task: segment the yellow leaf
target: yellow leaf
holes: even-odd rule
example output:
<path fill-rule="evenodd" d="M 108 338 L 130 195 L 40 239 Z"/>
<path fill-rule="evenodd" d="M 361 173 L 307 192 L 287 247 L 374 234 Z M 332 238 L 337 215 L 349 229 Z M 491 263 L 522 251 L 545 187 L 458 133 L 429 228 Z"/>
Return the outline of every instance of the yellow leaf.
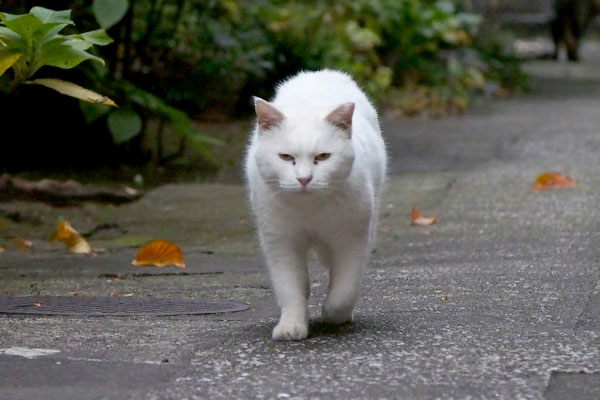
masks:
<path fill-rule="evenodd" d="M 411 216 L 412 220 L 412 224 L 416 225 L 425 226 L 430 225 L 436 222 L 437 221 L 437 217 L 436 216 L 430 217 L 423 217 L 420 212 L 418 206 L 413 206 Z"/>
<path fill-rule="evenodd" d="M 132 261 L 132 265 L 142 266 L 153 265 L 159 267 L 163 267 L 173 263 L 175 266 L 184 268 L 185 265 L 181 251 L 177 245 L 168 241 L 160 240 L 156 240 L 144 245 L 138 252 L 134 261 Z"/>
<path fill-rule="evenodd" d="M 571 187 L 575 186 L 575 180 L 565 175 L 561 174 L 557 172 L 551 171 L 552 172 L 547 172 L 538 176 L 532 187 L 535 190 L 546 190 L 554 188 L 558 188 Z"/>
<path fill-rule="evenodd" d="M 117 107 L 116 103 L 108 97 L 102 95 L 68 81 L 63 81 L 58 79 L 44 78 L 25 82 L 24 83 L 41 85 L 55 90 L 62 94 L 80 99 L 92 103 L 98 103 Z"/>
<path fill-rule="evenodd" d="M 20 248 L 19 249 L 21 252 L 26 250 L 32 247 L 33 246 L 33 242 L 31 240 L 27 240 L 22 238 L 17 238 L 13 241 L 18 244 L 19 244 Z"/>
<path fill-rule="evenodd" d="M 19 60 L 22 55 L 21 53 L 15 53 L 17 54 L 12 54 L 0 57 L 0 76 L 1 76 L 15 63 Z"/>
<path fill-rule="evenodd" d="M 52 239 L 52 240 L 57 241 L 61 241 L 65 244 L 69 251 L 79 254 L 89 254 L 93 251 L 90 246 L 86 240 L 82 237 L 80 233 L 73 228 L 67 221 L 61 221 L 58 226 L 57 230 Z"/>

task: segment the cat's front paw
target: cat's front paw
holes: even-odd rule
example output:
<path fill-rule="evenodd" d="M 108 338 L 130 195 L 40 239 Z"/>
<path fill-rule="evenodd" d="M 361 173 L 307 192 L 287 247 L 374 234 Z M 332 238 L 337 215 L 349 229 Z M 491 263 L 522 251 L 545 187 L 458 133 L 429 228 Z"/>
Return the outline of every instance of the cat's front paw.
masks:
<path fill-rule="evenodd" d="M 307 323 L 303 321 L 299 321 L 287 320 L 288 321 L 281 320 L 276 326 L 273 331 L 273 335 L 272 336 L 273 340 L 284 341 L 301 340 L 306 338 L 308 334 L 308 328 Z"/>

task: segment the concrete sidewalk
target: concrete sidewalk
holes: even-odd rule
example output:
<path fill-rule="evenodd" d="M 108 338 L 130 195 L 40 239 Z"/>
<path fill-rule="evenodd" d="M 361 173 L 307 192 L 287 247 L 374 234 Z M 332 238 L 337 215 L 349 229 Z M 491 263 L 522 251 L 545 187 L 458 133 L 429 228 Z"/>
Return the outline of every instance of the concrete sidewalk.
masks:
<path fill-rule="evenodd" d="M 236 185 L 198 184 L 162 186 L 135 203 L 118 207 L 85 204 L 81 207 L 56 209 L 42 204 L 0 203 L 0 215 L 19 213 L 19 222 L 4 218 L 0 238 L 7 251 L 0 253 L 0 295 L 32 295 L 126 296 L 234 300 L 250 303 L 249 311 L 208 316 L 110 318 L 0 315 L 0 382 L 0 399 L 233 399 L 237 398 L 352 399 L 599 399 L 600 392 L 600 65 L 590 61 L 577 66 L 551 63 L 531 64 L 538 88 L 533 94 L 479 104 L 467 115 L 434 120 L 422 118 L 383 122 L 391 157 L 391 174 L 383 206 L 380 237 L 365 277 L 363 295 L 353 324 L 335 328 L 317 322 L 327 276 L 316 266 L 312 266 L 310 338 L 298 343 L 274 343 L 269 338 L 278 314 L 249 216 L 243 187 Z M 185 252 L 186 270 L 130 267 L 139 245 L 154 237 L 175 240 Z M 91 245 L 107 251 L 88 257 L 68 254 L 60 244 L 48 241 L 59 217 L 66 218 L 83 233 L 103 223 L 119 224 L 92 237 Z M 577 188 L 543 192 L 529 189 L 538 174 L 555 169 L 576 179 Z M 426 228 L 409 226 L 410 209 L 416 203 L 425 214 L 437 214 L 439 222 Z M 59 352 L 29 358 L 5 350 L 18 347 L 55 350 Z M 22 254 L 9 244 L 12 237 L 33 238 L 35 246 Z"/>

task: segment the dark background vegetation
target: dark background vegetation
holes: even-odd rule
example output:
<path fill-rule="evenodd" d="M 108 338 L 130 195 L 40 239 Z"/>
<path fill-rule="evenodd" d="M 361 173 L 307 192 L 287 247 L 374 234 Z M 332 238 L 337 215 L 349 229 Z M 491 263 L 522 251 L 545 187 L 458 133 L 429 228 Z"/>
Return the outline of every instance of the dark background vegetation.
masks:
<path fill-rule="evenodd" d="M 0 170 L 12 172 L 92 169 L 103 167 L 186 164 L 183 155 L 192 146 L 201 155 L 192 167 L 208 171 L 218 170 L 223 161 L 214 156 L 217 143 L 202 135 L 188 135 L 183 127 L 188 121 L 226 121 L 251 118 L 251 95 L 269 98 L 276 83 L 302 69 L 337 68 L 351 73 L 381 107 L 398 115 L 412 115 L 424 112 L 437 116 L 464 111 L 473 95 L 493 95 L 508 88 L 523 87 L 525 80 L 515 59 L 508 54 L 496 27 L 474 12 L 470 2 L 443 0 L 346 0 L 324 1 L 236 0 L 129 0 L 127 13 L 106 31 L 116 42 L 95 50 L 106 62 L 105 68 L 86 61 L 74 70 L 42 69 L 35 77 L 63 77 L 111 97 L 123 108 L 133 110 L 143 121 L 141 133 L 124 141 L 117 140 L 108 130 L 105 115 L 94 120 L 79 102 L 42 87 L 23 85 L 14 93 L 0 93 L 3 133 L 0 155 Z M 99 29 L 91 0 L 6 0 L 0 2 L 0 11 L 25 14 L 33 5 L 56 9 L 72 9 L 77 32 Z M 5 85 L 11 74 L 7 71 L 0 82 Z"/>

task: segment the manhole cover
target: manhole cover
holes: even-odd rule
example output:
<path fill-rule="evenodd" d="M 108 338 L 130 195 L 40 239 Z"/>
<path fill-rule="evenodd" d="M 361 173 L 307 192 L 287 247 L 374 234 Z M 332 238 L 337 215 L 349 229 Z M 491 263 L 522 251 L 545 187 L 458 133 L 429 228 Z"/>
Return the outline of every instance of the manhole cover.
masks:
<path fill-rule="evenodd" d="M 0 297 L 0 314 L 72 315 L 81 316 L 128 316 L 137 315 L 160 316 L 209 314 L 243 311 L 250 307 L 245 304 L 230 301 L 218 302 L 211 302 L 199 300 L 181 299 L 118 297 L 108 297 L 40 296 L 10 297 Z"/>

